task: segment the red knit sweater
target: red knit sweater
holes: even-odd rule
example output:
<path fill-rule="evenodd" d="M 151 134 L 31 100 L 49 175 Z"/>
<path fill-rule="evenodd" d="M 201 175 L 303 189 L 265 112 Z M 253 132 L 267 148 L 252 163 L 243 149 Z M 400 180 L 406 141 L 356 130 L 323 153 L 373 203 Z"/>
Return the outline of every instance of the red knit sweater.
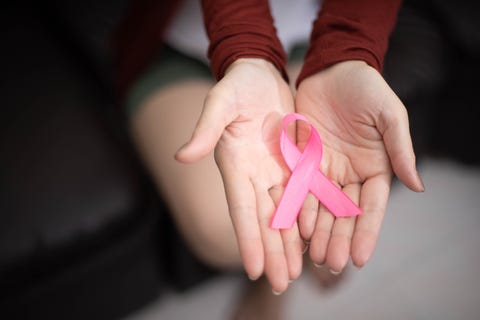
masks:
<path fill-rule="evenodd" d="M 313 25 L 309 48 L 303 68 L 297 81 L 297 85 L 305 78 L 337 62 L 348 60 L 363 60 L 380 71 L 383 65 L 383 59 L 387 49 L 389 36 L 395 24 L 401 0 L 324 0 L 321 10 Z M 268 0 L 202 0 L 202 5 L 206 30 L 210 40 L 208 55 L 210 59 L 212 72 L 217 80 L 222 78 L 227 67 L 235 60 L 242 57 L 256 57 L 263 58 L 273 63 L 286 79 L 286 56 L 277 35 L 269 8 Z M 114 35 L 114 59 L 118 87 L 121 93 L 125 93 L 160 50 L 165 29 L 174 16 L 180 1 L 136 0 L 131 3 L 127 14 Z"/>

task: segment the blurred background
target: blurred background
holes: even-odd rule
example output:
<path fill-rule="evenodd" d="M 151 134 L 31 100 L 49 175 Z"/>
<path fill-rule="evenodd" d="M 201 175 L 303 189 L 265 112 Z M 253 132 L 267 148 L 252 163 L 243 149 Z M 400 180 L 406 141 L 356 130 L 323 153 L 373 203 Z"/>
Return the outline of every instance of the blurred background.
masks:
<path fill-rule="evenodd" d="M 0 115 L 0 319 L 230 319 L 247 287 L 245 277 L 240 273 L 221 274 L 204 266 L 191 255 L 174 229 L 166 208 L 159 198 L 132 147 L 114 88 L 114 74 L 110 41 L 116 27 L 129 9 L 127 1 L 52 1 L 19 1 L 1 8 Z M 480 318 L 480 211 L 480 166 L 478 112 L 480 61 L 480 5 L 470 1 L 404 1 L 385 63 L 384 76 L 408 108 L 419 167 L 426 186 L 426 193 L 416 195 L 395 181 L 378 245 L 370 263 L 360 271 L 351 266 L 333 289 L 322 286 L 310 272 L 305 272 L 281 299 L 282 319 L 317 319 L 323 317 L 367 319 L 476 319 Z"/>

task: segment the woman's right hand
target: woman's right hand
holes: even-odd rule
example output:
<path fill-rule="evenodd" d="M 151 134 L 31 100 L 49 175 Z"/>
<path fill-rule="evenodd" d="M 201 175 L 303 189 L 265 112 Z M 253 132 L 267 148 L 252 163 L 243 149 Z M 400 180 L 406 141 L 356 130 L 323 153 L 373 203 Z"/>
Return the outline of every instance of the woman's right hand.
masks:
<path fill-rule="evenodd" d="M 223 179 L 231 219 L 234 227 L 241 256 L 246 272 L 251 279 L 256 279 L 265 273 L 275 293 L 282 293 L 288 286 L 289 280 L 294 280 L 300 275 L 302 267 L 302 253 L 305 246 L 300 236 L 297 225 L 288 230 L 274 230 L 269 227 L 276 205 L 282 193 L 286 180 L 290 173 L 284 164 L 279 148 L 281 121 L 284 115 L 294 111 L 293 97 L 288 85 L 276 68 L 266 60 L 254 58 L 242 58 L 234 62 L 228 69 L 223 79 L 212 88 L 205 100 L 202 113 L 191 138 L 176 154 L 176 160 L 187 163 L 196 161 L 215 149 L 215 158 Z"/>

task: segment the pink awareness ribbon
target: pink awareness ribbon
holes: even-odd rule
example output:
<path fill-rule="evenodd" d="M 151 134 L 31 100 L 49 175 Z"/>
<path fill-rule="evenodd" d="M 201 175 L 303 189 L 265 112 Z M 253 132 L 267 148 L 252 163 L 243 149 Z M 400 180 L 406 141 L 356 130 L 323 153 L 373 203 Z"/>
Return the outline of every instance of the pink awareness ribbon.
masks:
<path fill-rule="evenodd" d="M 302 205 L 309 191 L 336 217 L 348 217 L 357 215 L 361 213 L 361 209 L 339 188 L 327 177 L 319 170 L 322 157 L 322 141 L 317 131 L 307 118 L 297 113 L 292 113 L 285 116 L 282 122 L 282 130 L 280 140 L 280 146 L 282 154 L 286 163 L 292 172 L 273 217 L 271 224 L 271 228 L 276 229 L 287 229 L 292 227 L 296 220 Z M 307 143 L 302 153 L 296 145 L 289 137 L 286 130 L 287 124 L 297 120 L 301 120 L 307 122 L 310 126 L 310 135 Z"/>

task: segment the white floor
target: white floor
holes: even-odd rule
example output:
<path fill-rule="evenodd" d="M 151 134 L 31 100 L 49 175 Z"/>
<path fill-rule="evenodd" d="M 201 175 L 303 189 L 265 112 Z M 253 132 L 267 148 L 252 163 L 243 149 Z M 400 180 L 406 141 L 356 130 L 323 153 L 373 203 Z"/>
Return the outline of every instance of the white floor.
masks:
<path fill-rule="evenodd" d="M 346 281 L 331 293 L 320 290 L 307 272 L 292 285 L 285 310 L 285 319 L 430 319 L 480 319 L 480 167 L 466 167 L 450 161 L 427 159 L 421 163 L 419 168 L 426 186 L 426 193 L 416 194 L 400 185 L 395 185 L 392 191 L 387 214 L 374 256 L 368 265 L 360 271 L 351 267 Z M 151 320 L 155 319 L 182 320 L 196 319 L 227 320 L 231 306 L 243 284 L 242 279 L 231 275 L 218 278 L 182 294 L 172 292 L 128 318 L 128 320 Z"/>

